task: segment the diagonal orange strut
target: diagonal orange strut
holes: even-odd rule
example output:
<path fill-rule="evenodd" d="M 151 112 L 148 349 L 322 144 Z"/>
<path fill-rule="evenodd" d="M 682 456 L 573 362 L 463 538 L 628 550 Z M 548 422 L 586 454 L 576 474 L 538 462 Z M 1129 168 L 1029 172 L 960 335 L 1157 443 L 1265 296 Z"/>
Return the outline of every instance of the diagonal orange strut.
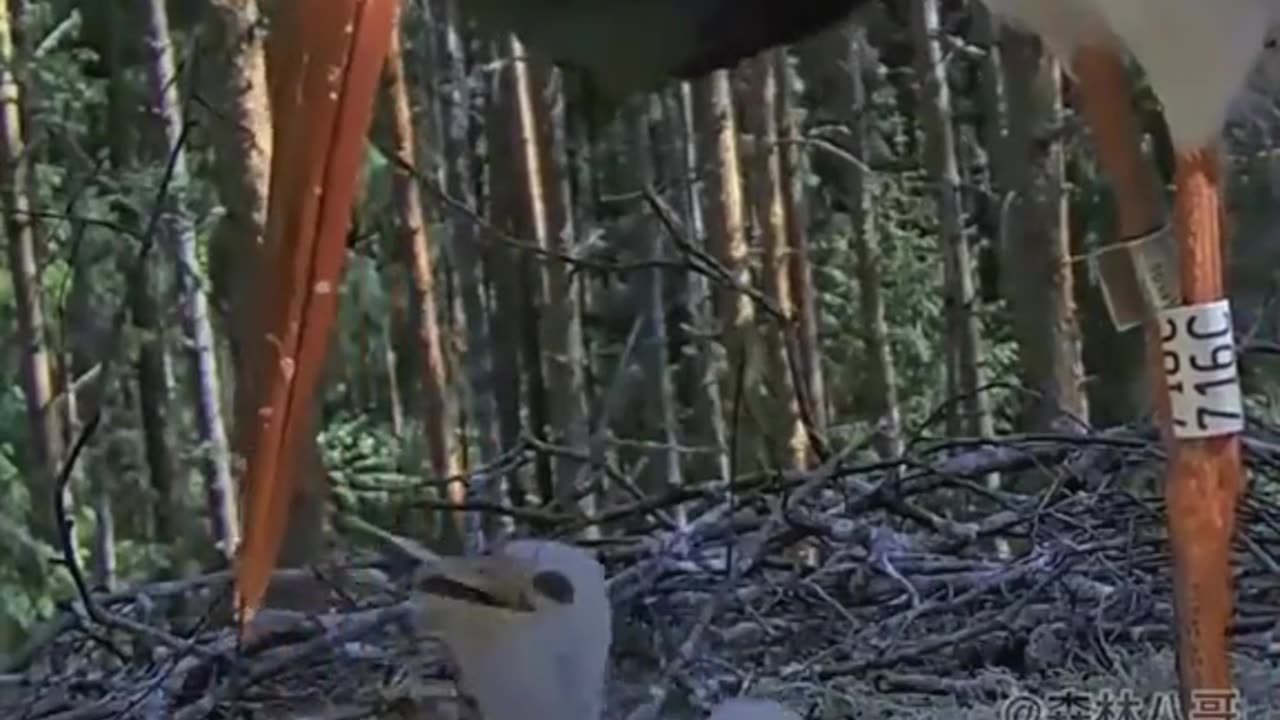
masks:
<path fill-rule="evenodd" d="M 1242 486 L 1239 437 L 1234 435 L 1198 440 L 1175 439 L 1172 433 L 1169 398 L 1163 366 L 1161 331 L 1154 315 L 1149 315 L 1145 324 L 1150 379 L 1157 418 L 1169 457 L 1165 485 L 1167 521 L 1174 567 L 1175 618 L 1179 670 L 1184 707 L 1188 707 L 1194 690 L 1228 690 L 1232 687 L 1228 631 L 1234 608 L 1230 554 L 1237 500 Z M 1155 174 L 1140 150 L 1140 132 L 1131 106 L 1132 88 L 1121 54 L 1104 46 L 1080 48 L 1073 64 L 1083 107 L 1103 169 L 1117 193 L 1120 235 L 1134 238 L 1160 226 L 1164 213 L 1153 191 L 1158 187 Z M 1214 152 L 1207 149 L 1177 157 L 1174 229 L 1180 261 L 1182 301 L 1188 305 L 1215 301 L 1224 297 L 1224 217 Z"/>
<path fill-rule="evenodd" d="M 261 269 L 262 323 L 250 341 L 258 387 L 258 422 L 247 445 L 242 543 L 236 569 L 236 595 L 242 626 L 249 623 L 262 601 L 282 543 L 297 472 L 292 462 L 311 413 L 336 311 L 338 289 L 346 253 L 346 235 L 382 66 L 394 31 L 399 0 L 291 0 L 279 7 L 268 49 L 274 140 L 264 263 Z"/>
<path fill-rule="evenodd" d="M 1153 166 L 1142 152 L 1142 132 L 1132 105 L 1134 88 L 1122 55 L 1106 45 L 1085 45 L 1078 49 L 1072 63 L 1081 110 L 1089 128 L 1098 162 L 1116 197 L 1117 233 L 1120 238 L 1137 238 L 1160 228 L 1165 221 L 1165 209 L 1161 199 L 1161 184 Z M 1164 377 L 1159 324 L 1153 313 L 1148 313 L 1144 326 L 1149 376 L 1156 419 L 1166 445 L 1172 442 L 1169 401 Z"/>

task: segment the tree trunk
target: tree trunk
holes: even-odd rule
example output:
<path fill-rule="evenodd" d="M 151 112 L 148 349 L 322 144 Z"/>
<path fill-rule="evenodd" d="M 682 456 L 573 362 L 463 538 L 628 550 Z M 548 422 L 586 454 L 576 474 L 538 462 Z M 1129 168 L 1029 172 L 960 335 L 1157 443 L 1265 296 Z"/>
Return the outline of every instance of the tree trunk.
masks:
<path fill-rule="evenodd" d="M 401 257 L 408 257 L 415 305 L 416 337 L 421 365 L 420 377 L 423 385 L 422 411 L 431 475 L 438 480 L 460 476 L 462 468 L 455 435 L 453 397 L 445 364 L 437 300 L 434 262 L 425 213 L 416 177 L 397 166 L 392 170 L 392 189 L 397 217 L 398 240 L 396 245 Z M 384 103 L 390 117 L 391 145 L 397 160 L 410 168 L 418 166 L 413 121 L 404 69 L 401 33 L 397 32 L 393 39 L 385 70 Z M 395 377 L 393 362 L 390 373 Z"/>
<path fill-rule="evenodd" d="M 638 347 L 644 383 L 638 391 L 644 412 L 646 439 L 650 442 L 645 471 L 641 475 L 641 488 L 647 493 L 658 495 L 683 484 L 675 396 L 667 361 L 668 333 L 666 319 L 665 291 L 667 270 L 662 265 L 668 260 L 667 243 L 664 232 L 653 220 L 647 208 L 641 214 L 639 235 L 647 250 L 643 260 L 653 264 L 652 268 L 638 271 L 639 279 L 635 281 L 639 303 L 637 311 L 641 324 Z M 635 109 L 628 113 L 628 166 L 636 187 L 655 187 L 657 178 L 649 121 L 651 96 L 638 99 Z"/>
<path fill-rule="evenodd" d="M 751 175 L 752 203 L 763 246 L 762 272 L 764 291 L 781 313 L 781 319 L 768 317 L 765 334 L 767 385 L 771 397 L 765 412 L 767 436 L 773 439 L 774 462 L 787 470 L 808 465 L 810 448 L 801 416 L 790 356 L 793 347 L 795 310 L 791 302 L 792 297 L 788 233 L 785 198 L 788 181 L 783 178 L 778 126 L 779 87 L 772 54 L 783 50 L 773 50 L 762 54 L 750 61 L 750 101 L 745 113 L 745 123 L 753 137 L 754 150 L 751 155 Z"/>
<path fill-rule="evenodd" d="M 880 243 L 882 219 L 874 201 L 879 194 L 876 174 L 868 169 L 873 129 L 869 109 L 876 79 L 878 61 L 862 25 L 847 23 L 800 46 L 806 85 L 812 89 L 816 105 L 848 128 L 848 136 L 836 136 L 833 142 L 848 155 L 842 156 L 827 151 L 814 157 L 815 170 L 824 181 L 836 187 L 846 203 L 852 229 L 850 243 L 855 263 L 860 330 L 867 377 L 865 382 L 866 406 L 861 412 L 875 424 L 874 446 L 880 457 L 897 458 L 903 452 L 902 419 L 893 349 L 890 342 L 882 284 L 882 261 Z"/>
<path fill-rule="evenodd" d="M 200 277 L 196 234 L 187 209 L 186 194 L 191 190 L 185 146 L 185 125 L 181 103 L 177 90 L 177 71 L 165 0 L 148 0 L 145 33 L 146 67 L 151 109 L 160 124 L 159 157 L 168 159 L 171 169 L 171 185 L 165 216 L 160 226 L 163 244 L 172 254 L 176 267 L 177 289 L 182 330 L 189 357 L 195 393 L 196 425 L 201 448 L 201 467 L 204 477 L 215 544 L 229 565 L 234 556 L 236 510 L 228 444 L 221 406 L 221 392 L 214 339 L 205 292 Z"/>
<path fill-rule="evenodd" d="M 483 264 L 473 218 L 457 212 L 451 212 L 449 246 L 457 276 L 457 290 L 460 297 L 465 335 L 466 403 L 471 435 L 476 440 L 477 456 L 468 463 L 470 469 L 486 465 L 498 456 L 498 430 L 493 388 L 494 375 L 493 348 L 484 299 Z M 451 197 L 469 208 L 477 208 L 472 162 L 472 106 L 469 79 L 457 0 L 445 0 L 445 62 L 448 69 L 442 112 L 445 124 L 446 188 Z M 480 500 L 489 499 L 495 478 L 471 476 L 466 488 L 451 483 L 450 498 L 460 500 L 466 495 Z M 467 543 L 479 543 L 479 517 L 474 517 L 468 526 Z"/>
<path fill-rule="evenodd" d="M 716 358 L 722 349 L 715 339 L 714 330 L 715 323 L 711 284 L 705 274 L 690 271 L 685 279 L 680 297 L 687 327 L 682 334 L 692 346 L 693 352 L 681 352 L 681 385 L 685 404 L 691 408 L 685 428 L 685 435 L 691 443 L 710 450 L 694 458 L 691 464 L 695 478 L 729 478 L 731 474 L 728 453 L 729 443 L 720 384 L 721 363 Z M 672 145 L 680 149 L 673 159 L 669 176 L 683 178 L 679 185 L 679 209 L 684 220 L 685 240 L 701 251 L 706 251 L 706 225 L 703 208 L 711 202 L 702 185 L 694 180 L 703 176 L 695 123 L 694 92 L 692 84 L 683 82 L 668 107 L 667 127 Z"/>
<path fill-rule="evenodd" d="M 731 77 L 728 71 L 720 70 L 694 83 L 695 121 L 698 135 L 702 140 L 698 154 L 707 167 L 704 216 L 707 227 L 708 249 L 733 282 L 743 287 L 750 283 L 741 167 Z M 742 399 L 738 390 L 754 387 L 757 363 L 753 359 L 756 344 L 752 341 L 755 309 L 746 294 L 722 281 L 713 288 L 713 308 L 723 349 L 711 362 L 712 375 L 724 379 L 726 413 L 731 415 L 729 433 L 735 440 L 729 461 L 731 469 L 740 467 L 746 451 L 753 443 L 737 420 Z M 738 383 L 739 369 L 744 374 Z"/>
<path fill-rule="evenodd" d="M 37 537 L 52 542 L 58 537 L 54 521 L 53 501 L 57 477 L 64 454 L 63 421 L 51 404 L 55 390 L 41 291 L 41 278 L 36 256 L 36 242 L 31 223 L 30 162 L 22 126 L 22 89 L 14 76 L 14 67 L 23 67 L 23 59 L 15 56 L 8 2 L 0 2 L 0 202 L 4 218 L 9 268 L 17 308 L 18 340 L 22 348 L 19 359 L 33 458 L 27 480 L 31 506 L 32 527 Z"/>
<path fill-rule="evenodd" d="M 797 368 L 795 375 L 807 423 L 818 438 L 825 438 L 828 424 L 828 412 L 818 327 L 818 316 L 811 262 L 809 234 L 809 211 L 805 189 L 807 164 L 798 112 L 794 73 L 788 51 L 773 52 L 778 86 L 778 102 L 781 172 L 785 183 L 784 194 L 785 215 L 789 244 L 790 302 L 795 314 L 794 334 Z"/>
<path fill-rule="evenodd" d="M 122 276 L 133 278 L 126 289 L 131 323 L 139 339 L 137 357 L 134 364 L 144 451 L 154 501 L 151 505 L 151 540 L 166 545 L 176 545 L 183 539 L 186 522 L 176 482 L 177 467 L 173 448 L 174 438 L 170 415 L 173 387 L 167 383 L 168 349 L 164 339 L 157 297 L 162 294 L 161 281 L 167 274 L 156 253 L 148 253 L 141 268 L 133 275 L 138 256 L 133 248 L 126 248 L 117 254 Z M 119 6 L 108 6 L 107 63 L 112 72 L 108 83 L 108 151 L 113 169 L 122 175 L 137 165 L 137 109 L 140 99 L 127 80 L 124 43 L 132 37 L 121 30 L 129 20 Z M 122 226 L 135 225 L 139 219 L 134 214 L 121 211 L 116 215 Z"/>
<path fill-rule="evenodd" d="M 511 131 L 507 139 L 512 142 L 511 160 L 518 180 L 512 200 L 520 219 L 521 236 L 530 238 L 541 250 L 550 251 L 549 228 L 550 199 L 548 180 L 555 181 L 544 174 L 544 164 L 548 159 L 537 115 L 541 104 L 534 97 L 534 71 L 522 45 L 514 36 L 509 36 L 510 84 L 508 123 L 503 126 Z M 553 311 L 549 304 L 545 267 L 549 264 L 549 258 L 538 259 L 528 252 L 511 255 L 519 272 L 518 291 L 523 298 L 515 307 L 523 348 L 528 425 L 533 436 L 542 442 L 548 441 L 556 430 L 552 425 L 550 404 L 554 401 L 547 392 L 547 359 L 543 345 L 547 314 Z M 556 484 L 552 476 L 552 458 L 546 453 L 537 453 L 534 465 L 535 481 L 544 499 L 556 497 Z"/>
<path fill-rule="evenodd" d="M 938 0 L 922 0 L 912 5 L 912 32 L 917 63 L 919 101 L 924 129 L 926 162 L 930 176 L 936 186 L 940 248 L 944 261 L 944 278 L 948 397 L 960 399 L 961 415 L 949 414 L 949 434 L 967 434 L 990 438 L 993 432 L 993 423 L 985 394 L 978 391 L 982 386 L 980 323 L 976 311 L 976 299 L 970 250 L 964 232 L 955 136 L 952 124 L 951 98 L 941 43 Z"/>
<path fill-rule="evenodd" d="M 578 273 L 571 273 L 563 261 L 551 258 L 538 264 L 539 295 L 545 299 L 541 317 L 541 343 L 548 404 L 549 435 L 570 452 L 556 458 L 555 499 L 565 509 L 590 514 L 594 512 L 594 498 L 587 496 L 575 504 L 578 486 L 585 480 L 585 465 L 572 456 L 587 451 L 588 438 L 581 309 Z M 570 197 L 565 98 L 548 67 L 522 61 L 517 69 L 517 101 L 525 141 L 522 150 L 529 179 L 528 209 L 539 245 L 552 255 L 565 256 L 572 252 L 577 238 Z"/>
<path fill-rule="evenodd" d="M 1062 123 L 1061 84 L 1059 64 L 1042 50 L 1036 38 L 1008 33 L 1003 46 L 1009 114 L 1019 121 L 1010 123 L 1006 151 L 1010 159 L 1006 189 L 1013 194 L 1011 226 L 1004 229 L 1001 265 L 1011 271 L 1001 275 L 1008 280 L 1024 385 L 1036 395 L 1025 409 L 1023 426 L 1040 431 L 1053 430 L 1065 415 L 1081 419 L 1087 418 L 1080 353 L 1080 337 L 1076 323 L 1065 180 L 1065 148 L 1061 139 L 1046 143 L 1039 139 Z"/>
<path fill-rule="evenodd" d="M 505 243 L 502 234 L 524 238 L 533 234 L 525 208 L 527 174 L 521 171 L 517 135 L 519 131 L 516 102 L 516 63 L 512 62 L 507 40 L 494 41 L 493 65 L 501 65 L 502 71 L 491 73 L 485 105 L 485 148 L 483 158 L 477 158 L 477 170 L 487 176 L 485 200 L 489 226 L 482 256 L 487 293 L 492 303 L 487 317 L 492 343 L 493 378 L 491 385 L 497 413 L 499 449 L 503 453 L 520 446 L 525 426 L 524 397 L 537 401 L 528 403 L 528 421 L 535 426 L 543 408 L 535 387 L 540 383 L 532 368 L 538 361 L 538 348 L 531 341 L 536 332 L 537 313 L 524 270 L 525 253 Z M 488 502 L 510 501 L 519 507 L 528 504 L 533 491 L 521 467 L 510 467 L 505 475 L 505 493 L 497 477 L 490 479 Z M 535 457 L 534 474 L 541 493 L 552 492 L 547 458 L 542 453 Z M 485 517 L 486 532 L 497 530 L 496 517 Z M 527 386 L 528 396 L 521 394 Z"/>
<path fill-rule="evenodd" d="M 207 78 L 214 96 L 227 115 L 225 122 L 214 124 L 214 158 L 219 197 L 225 212 L 210 243 L 210 268 L 215 297 L 229 319 L 229 341 L 234 374 L 233 413 L 233 444 L 238 458 L 247 457 L 256 415 L 257 382 L 249 368 L 253 367 L 246 351 L 253 325 L 252 304 L 254 269 L 260 260 L 264 239 L 272 146 L 272 129 L 266 80 L 265 55 L 257 0 L 210 0 L 214 23 L 209 24 L 214 49 L 223 62 Z M 234 514 L 226 523 L 231 532 L 224 540 L 232 552 L 239 544 L 239 522 Z M 216 538 L 218 524 L 216 507 L 209 508 Z"/>

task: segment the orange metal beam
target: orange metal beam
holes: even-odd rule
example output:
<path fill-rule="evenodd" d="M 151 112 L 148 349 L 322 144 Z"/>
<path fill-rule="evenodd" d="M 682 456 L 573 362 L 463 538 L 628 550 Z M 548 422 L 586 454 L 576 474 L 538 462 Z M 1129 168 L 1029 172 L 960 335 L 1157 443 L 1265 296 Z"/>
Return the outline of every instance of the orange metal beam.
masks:
<path fill-rule="evenodd" d="M 399 0 L 291 0 L 279 8 L 267 50 L 275 137 L 264 265 L 260 272 L 265 281 L 261 331 L 250 340 L 263 393 L 257 400 L 259 411 L 244 480 L 243 538 L 236 569 L 236 600 L 243 626 L 249 622 L 260 605 L 277 558 L 287 524 L 289 502 L 296 484 L 295 456 L 313 406 L 336 312 L 337 294 L 346 253 L 346 237 L 382 67 L 394 32 Z"/>
<path fill-rule="evenodd" d="M 1239 432 L 1225 432 L 1196 437 L 1179 437 L 1174 444 L 1165 492 L 1174 565 L 1176 615 L 1178 620 L 1179 673 L 1185 702 L 1191 703 L 1194 691 L 1225 691 L 1233 689 L 1229 650 L 1228 631 L 1233 615 L 1233 582 L 1230 551 L 1234 534 L 1236 507 L 1243 485 Z M 1223 223 L 1222 200 L 1216 151 L 1207 148 L 1178 155 L 1175 176 L 1175 232 L 1179 250 L 1183 306 L 1196 306 L 1224 299 Z M 1234 380 L 1235 360 L 1229 316 L 1217 312 L 1203 316 L 1198 332 L 1205 334 L 1225 333 L 1218 342 L 1193 356 L 1169 351 L 1171 342 L 1165 342 L 1170 362 L 1228 365 Z M 1191 329 L 1167 317 L 1164 329 L 1166 338 Z M 1200 389 L 1181 387 L 1180 392 L 1208 394 Z M 1175 376 L 1170 377 L 1171 389 L 1177 391 Z"/>
<path fill-rule="evenodd" d="M 1090 130 L 1097 160 L 1115 195 L 1118 237 L 1124 239 L 1141 237 L 1162 227 L 1166 220 L 1160 180 L 1152 164 L 1141 151 L 1142 131 L 1132 104 L 1134 87 L 1122 55 L 1112 47 L 1105 45 L 1086 45 L 1078 49 L 1072 63 L 1080 109 Z M 1153 311 L 1148 314 L 1144 326 L 1149 378 L 1155 415 L 1166 444 L 1171 443 L 1169 402 L 1164 377 L 1159 324 Z"/>

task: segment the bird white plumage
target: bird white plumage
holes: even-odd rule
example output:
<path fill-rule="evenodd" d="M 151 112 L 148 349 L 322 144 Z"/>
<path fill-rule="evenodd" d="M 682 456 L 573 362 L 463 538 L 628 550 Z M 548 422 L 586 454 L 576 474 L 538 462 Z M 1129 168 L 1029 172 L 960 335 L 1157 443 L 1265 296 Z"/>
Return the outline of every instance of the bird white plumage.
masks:
<path fill-rule="evenodd" d="M 1131 55 L 1142 67 L 1163 106 L 1174 145 L 1187 150 L 1211 144 L 1222 128 L 1264 48 L 1265 37 L 1280 15 L 1280 0 L 984 0 L 991 10 L 1011 23 L 1040 36 L 1054 53 L 1068 63 L 1074 50 L 1084 43 L 1114 44 Z"/>
<path fill-rule="evenodd" d="M 485 605 L 463 597 L 450 597 L 425 590 L 417 595 L 424 626 L 438 630 L 453 654 L 465 683 L 486 720 L 567 720 L 573 717 L 594 720 L 602 713 L 604 680 L 611 637 L 610 611 L 602 566 L 581 549 L 558 543 L 538 541 L 509 542 L 495 555 L 470 558 L 444 558 L 438 567 L 427 570 L 427 578 L 439 578 L 492 596 L 496 602 Z M 573 595 L 570 603 L 560 603 L 535 590 L 535 579 L 543 570 L 558 573 L 572 585 Z M 524 610 L 508 606 L 528 602 Z"/>
<path fill-rule="evenodd" d="M 606 669 L 611 637 L 611 614 L 603 567 L 584 549 L 553 541 L 523 540 L 508 543 L 492 556 L 446 559 L 438 566 L 425 569 L 419 576 L 415 601 L 426 627 L 438 630 L 454 655 L 462 680 L 475 699 L 485 720 L 598 720 L 602 714 Z M 800 720 L 796 714 L 774 701 L 735 697 L 715 707 L 708 720 Z M 448 595 L 447 585 L 464 586 L 477 594 L 470 598 Z M 550 594 L 539 590 L 539 586 L 555 588 Z"/>
<path fill-rule="evenodd" d="M 1280 4 L 1272 0 L 1091 0 L 1110 28 L 1143 67 L 1157 96 L 1162 102 L 1174 145 L 1184 150 L 1209 145 L 1220 132 L 1236 96 L 1243 90 L 1247 76 L 1263 51 L 1264 40 Z"/>

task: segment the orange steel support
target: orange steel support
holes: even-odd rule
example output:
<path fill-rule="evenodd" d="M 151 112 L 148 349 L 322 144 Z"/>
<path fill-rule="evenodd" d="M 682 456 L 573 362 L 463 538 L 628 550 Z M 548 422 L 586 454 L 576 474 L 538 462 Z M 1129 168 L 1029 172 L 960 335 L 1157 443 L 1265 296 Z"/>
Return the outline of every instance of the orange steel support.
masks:
<path fill-rule="evenodd" d="M 1165 486 L 1167 521 L 1174 566 L 1178 661 L 1184 708 L 1195 690 L 1228 690 L 1232 687 L 1228 635 L 1233 606 L 1230 548 L 1234 531 L 1236 503 L 1243 485 L 1238 435 L 1189 440 L 1173 438 L 1159 322 L 1153 313 L 1145 324 L 1149 370 L 1156 414 L 1169 457 Z M 1073 62 L 1082 108 L 1092 133 L 1099 160 L 1116 193 L 1121 237 L 1137 237 L 1159 227 L 1164 220 L 1156 175 L 1140 150 L 1140 131 L 1131 108 L 1132 86 L 1120 54 L 1109 48 L 1096 46 L 1082 48 Z M 1224 296 L 1224 220 L 1215 154 L 1210 149 L 1181 155 L 1177 161 L 1174 229 L 1178 250 L 1183 304 L 1192 305 L 1218 300 Z"/>
<path fill-rule="evenodd" d="M 1099 165 L 1110 183 L 1116 198 L 1117 232 L 1120 238 L 1137 238 L 1160 228 L 1166 221 L 1159 176 L 1141 150 L 1141 129 L 1132 108 L 1133 85 L 1121 54 L 1108 46 L 1089 45 L 1079 48 L 1071 66 L 1078 82 L 1077 93 L 1082 113 L 1090 130 Z M 1171 441 L 1169 400 L 1164 378 L 1159 326 L 1155 314 L 1149 314 L 1144 325 L 1149 379 L 1157 422 L 1167 447 Z"/>
<path fill-rule="evenodd" d="M 274 140 L 264 266 L 259 269 L 263 298 L 261 324 L 250 349 L 263 388 L 244 478 L 243 539 L 236 568 L 236 601 L 244 627 L 261 604 L 286 530 L 289 502 L 297 480 L 293 460 L 310 416 L 336 311 L 337 293 L 346 253 L 346 237 L 382 67 L 394 32 L 399 0 L 289 0 L 278 8 L 268 47 Z"/>
<path fill-rule="evenodd" d="M 1229 652 L 1228 630 L 1233 614 L 1233 585 L 1231 553 L 1237 503 L 1243 484 L 1239 435 L 1235 434 L 1199 439 L 1178 439 L 1174 444 L 1165 492 L 1174 565 L 1176 615 L 1178 619 L 1179 672 L 1185 702 L 1190 702 L 1190 693 L 1199 690 L 1223 691 L 1233 689 Z M 1178 241 L 1183 302 L 1189 306 L 1224 298 L 1223 217 L 1217 154 L 1211 147 L 1179 154 L 1175 174 L 1175 234 Z"/>

